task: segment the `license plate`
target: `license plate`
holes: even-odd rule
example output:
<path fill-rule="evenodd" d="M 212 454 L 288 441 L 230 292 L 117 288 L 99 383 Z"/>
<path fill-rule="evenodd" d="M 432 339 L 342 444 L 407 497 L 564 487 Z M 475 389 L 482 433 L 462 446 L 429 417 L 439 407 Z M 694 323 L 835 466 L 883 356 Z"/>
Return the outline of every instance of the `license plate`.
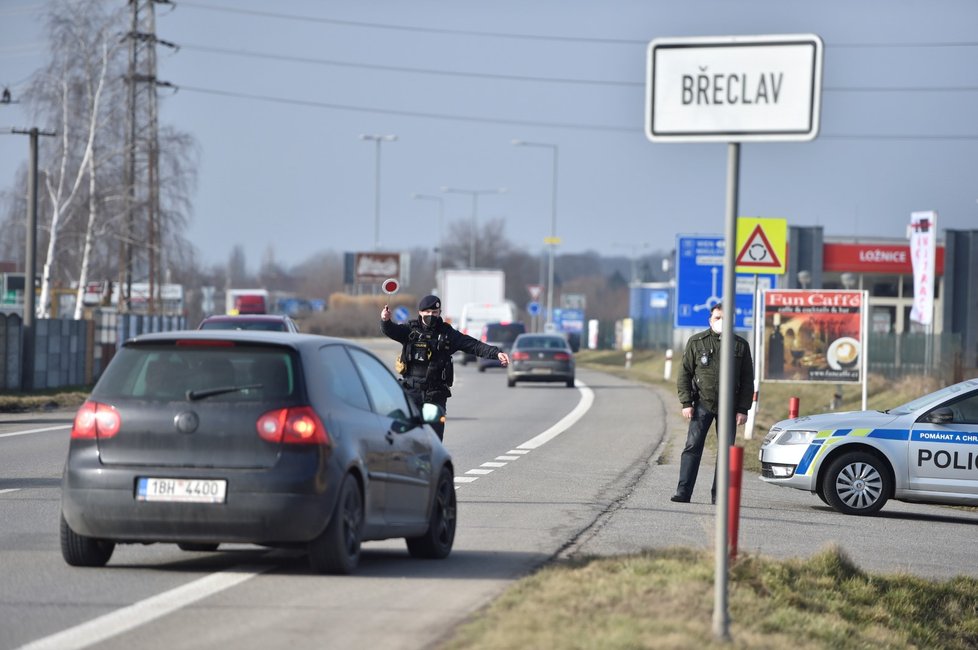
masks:
<path fill-rule="evenodd" d="M 535 374 L 551 374 L 553 369 L 549 368 L 542 368 L 539 367 L 531 369 L 531 372 Z"/>
<path fill-rule="evenodd" d="M 181 502 L 204 503 L 224 503 L 226 499 L 227 484 L 226 480 L 212 479 L 188 479 L 140 477 L 137 483 L 136 500 L 144 501 Z"/>

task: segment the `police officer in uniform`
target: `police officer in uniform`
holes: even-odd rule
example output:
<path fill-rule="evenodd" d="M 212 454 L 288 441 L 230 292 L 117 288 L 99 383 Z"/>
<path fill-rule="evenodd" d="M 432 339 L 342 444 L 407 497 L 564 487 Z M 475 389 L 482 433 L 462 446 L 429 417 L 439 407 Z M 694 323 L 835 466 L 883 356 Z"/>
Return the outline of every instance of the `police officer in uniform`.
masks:
<path fill-rule="evenodd" d="M 389 306 L 385 305 L 381 313 L 382 332 L 388 337 L 402 344 L 401 358 L 403 363 L 401 382 L 409 395 L 419 407 L 424 403 L 434 403 L 446 410 L 446 403 L 451 394 L 450 387 L 453 381 L 452 355 L 458 350 L 484 358 L 497 358 L 504 368 L 509 362 L 509 356 L 496 347 L 488 345 L 458 331 L 442 320 L 440 299 L 432 294 L 421 298 L 418 307 L 419 318 L 404 324 L 398 324 L 392 321 Z M 439 438 L 444 439 L 444 421 L 432 425 Z"/>
<path fill-rule="evenodd" d="M 689 421 L 687 440 L 681 456 L 680 473 L 677 490 L 670 500 L 676 502 L 689 502 L 694 488 L 707 434 L 711 425 L 719 418 L 720 350 L 721 335 L 725 328 L 734 338 L 734 405 L 736 425 L 744 425 L 752 403 L 754 370 L 749 346 L 746 340 L 732 332 L 732 322 L 726 322 L 723 317 L 722 305 L 718 303 L 712 306 L 709 319 L 710 328 L 691 336 L 686 345 L 677 383 L 678 394 L 684 418 Z M 711 491 L 711 502 L 715 503 L 716 493 L 716 472 Z"/>

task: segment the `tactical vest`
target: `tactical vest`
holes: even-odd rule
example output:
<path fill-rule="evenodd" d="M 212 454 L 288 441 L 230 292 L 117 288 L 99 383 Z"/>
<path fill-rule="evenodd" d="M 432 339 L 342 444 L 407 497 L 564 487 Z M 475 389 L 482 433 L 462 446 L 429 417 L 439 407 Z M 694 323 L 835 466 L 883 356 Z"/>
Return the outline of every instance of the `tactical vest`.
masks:
<path fill-rule="evenodd" d="M 424 380 L 429 386 L 434 383 L 452 386 L 454 377 L 450 346 L 447 335 L 439 328 L 433 331 L 425 328 L 417 321 L 411 321 L 408 325 L 412 328 L 407 341 L 403 346 L 401 358 L 404 362 L 403 376 Z"/>

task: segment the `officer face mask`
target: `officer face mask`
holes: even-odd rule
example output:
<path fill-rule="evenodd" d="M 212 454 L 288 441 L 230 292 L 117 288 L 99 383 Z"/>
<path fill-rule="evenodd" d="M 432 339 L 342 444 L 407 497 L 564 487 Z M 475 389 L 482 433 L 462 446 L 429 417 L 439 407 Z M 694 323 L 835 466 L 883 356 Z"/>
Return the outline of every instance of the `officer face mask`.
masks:
<path fill-rule="evenodd" d="M 712 331 L 719 335 L 722 333 L 722 328 L 723 322 L 722 318 L 718 318 L 717 320 L 712 320 L 710 324 Z"/>
<path fill-rule="evenodd" d="M 423 325 L 427 328 L 435 327 L 441 320 L 439 316 L 440 311 L 436 310 L 431 310 L 429 311 L 419 312 L 420 318 Z"/>

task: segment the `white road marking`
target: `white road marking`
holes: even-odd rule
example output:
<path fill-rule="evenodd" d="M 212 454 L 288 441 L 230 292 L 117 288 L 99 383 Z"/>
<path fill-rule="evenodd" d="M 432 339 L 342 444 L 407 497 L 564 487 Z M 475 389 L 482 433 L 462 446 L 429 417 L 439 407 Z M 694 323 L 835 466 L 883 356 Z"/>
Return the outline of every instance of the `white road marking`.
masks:
<path fill-rule="evenodd" d="M 9 489 L 0 489 L 0 494 L 9 493 L 15 492 L 20 490 L 20 488 L 11 488 Z"/>
<path fill-rule="evenodd" d="M 540 447 L 559 435 L 578 421 L 590 408 L 594 399 L 594 393 L 582 382 L 577 380 L 576 385 L 580 391 L 582 398 L 574 409 L 549 429 L 529 440 L 519 445 L 518 448 L 532 450 Z"/>
<path fill-rule="evenodd" d="M 17 431 L 5 433 L 0 433 L 0 438 L 17 436 L 45 432 L 63 430 L 71 430 L 72 425 L 62 425 L 51 427 Z"/>
<path fill-rule="evenodd" d="M 540 447 L 559 435 L 574 424 L 590 409 L 594 399 L 593 391 L 582 382 L 578 380 L 575 385 L 581 394 L 581 399 L 572 411 L 551 427 L 542 433 L 510 450 L 505 455 L 497 456 L 495 461 L 507 461 L 505 462 L 483 462 L 481 468 L 498 468 L 505 467 L 507 463 L 518 459 L 532 450 Z M 480 476 L 455 476 L 454 483 L 471 483 Z M 491 473 L 494 469 L 469 469 L 466 474 L 484 475 Z"/>
<path fill-rule="evenodd" d="M 271 569 L 273 565 L 263 566 L 239 566 L 215 573 L 109 613 L 63 631 L 22 646 L 19 650 L 77 650 L 91 646 L 160 618 L 186 606 L 234 586 Z"/>

